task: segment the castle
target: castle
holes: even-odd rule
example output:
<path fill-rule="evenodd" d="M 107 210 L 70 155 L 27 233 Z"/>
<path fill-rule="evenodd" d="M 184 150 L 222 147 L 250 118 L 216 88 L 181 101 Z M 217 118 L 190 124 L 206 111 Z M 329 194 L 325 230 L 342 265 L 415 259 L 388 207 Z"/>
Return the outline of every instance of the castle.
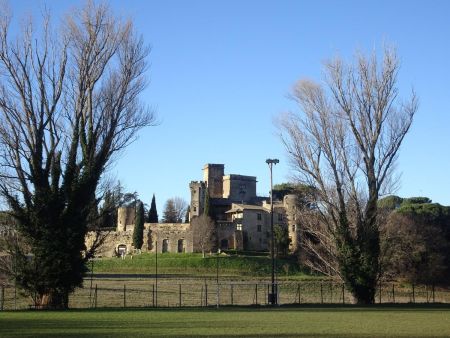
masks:
<path fill-rule="evenodd" d="M 271 206 L 269 197 L 257 196 L 256 191 L 257 180 L 255 176 L 233 175 L 224 175 L 224 164 L 206 164 L 203 169 L 203 181 L 192 181 L 189 185 L 191 194 L 189 219 L 190 223 L 144 223 L 144 242 L 141 251 L 158 252 L 200 252 L 201 248 L 194 242 L 195 222 L 191 222 L 194 218 L 200 216 L 208 207 L 208 213 L 213 220 L 216 232 L 217 243 L 212 243 L 214 248 L 224 250 L 230 249 L 256 251 L 268 251 L 270 247 L 270 226 L 271 218 L 270 214 Z M 99 255 L 110 256 L 117 254 L 133 252 L 132 240 L 135 212 L 134 208 L 123 207 L 118 209 L 117 230 L 109 234 L 99 251 Z M 296 251 L 298 244 L 298 231 L 295 220 L 296 196 L 291 194 L 286 194 L 273 202 L 274 224 L 287 228 L 290 241 L 290 251 Z M 89 234 L 87 240 L 88 247 L 93 238 L 93 234 Z"/>

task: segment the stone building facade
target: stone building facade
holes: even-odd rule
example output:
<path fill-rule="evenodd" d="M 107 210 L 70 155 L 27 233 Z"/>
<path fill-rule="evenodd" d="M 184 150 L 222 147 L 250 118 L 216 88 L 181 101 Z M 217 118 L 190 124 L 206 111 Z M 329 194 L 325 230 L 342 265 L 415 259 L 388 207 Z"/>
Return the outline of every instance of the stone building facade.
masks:
<path fill-rule="evenodd" d="M 225 176 L 223 164 L 206 164 L 203 169 L 203 181 L 192 181 L 189 185 L 191 196 L 189 221 L 205 213 L 205 203 L 209 203 L 209 216 L 213 219 L 216 229 L 216 243 L 212 243 L 213 250 L 222 249 L 265 251 L 270 250 L 270 226 L 271 222 L 270 213 L 271 208 L 269 198 L 256 195 L 256 177 L 231 174 Z M 201 248 L 197 247 L 194 238 L 195 229 L 193 229 L 195 222 L 174 224 L 156 223 L 145 223 L 144 228 L 144 243 L 141 251 L 158 252 L 200 252 Z M 133 252 L 132 241 L 135 213 L 134 208 L 118 208 L 118 214 L 117 229 L 108 235 L 101 249 L 100 255 L 109 256 Z M 296 251 L 298 246 L 298 231 L 295 218 L 296 206 L 296 195 L 285 195 L 282 199 L 274 202 L 274 223 L 283 227 L 287 227 L 291 242 L 290 251 Z M 94 234 L 90 233 L 87 239 L 87 245 L 92 242 Z"/>

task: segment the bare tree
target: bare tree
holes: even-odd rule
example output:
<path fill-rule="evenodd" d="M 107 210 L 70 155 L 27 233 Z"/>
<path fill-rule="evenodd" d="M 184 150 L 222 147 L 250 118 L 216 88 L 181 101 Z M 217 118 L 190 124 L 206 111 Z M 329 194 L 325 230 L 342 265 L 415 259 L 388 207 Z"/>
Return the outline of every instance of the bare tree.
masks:
<path fill-rule="evenodd" d="M 202 253 L 203 259 L 205 256 L 205 252 L 213 249 L 216 245 L 216 230 L 214 222 L 208 215 L 202 214 L 202 215 L 195 217 L 191 221 L 191 223 L 193 234 L 194 251 L 199 249 Z"/>
<path fill-rule="evenodd" d="M 188 206 L 188 204 L 183 198 L 179 197 L 174 197 L 173 199 L 172 197 L 174 207 L 176 214 L 176 218 L 178 223 L 182 223 L 185 218 L 186 211 Z"/>
<path fill-rule="evenodd" d="M 108 7 L 88 2 L 86 6 L 67 15 L 63 26 L 56 28 L 51 26 L 49 16 L 44 17 L 39 34 L 34 31 L 32 23 L 26 24 L 21 35 L 14 39 L 10 31 L 10 16 L 4 13 L 0 19 L 0 158 L 1 170 L 0 193 L 9 204 L 10 212 L 17 221 L 17 231 L 29 244 L 38 276 L 27 276 L 25 265 L 19 281 L 24 289 L 31 293 L 37 292 L 41 306 L 68 307 L 68 294 L 82 284 L 87 256 L 83 255 L 90 210 L 98 203 L 97 188 L 102 175 L 114 156 L 136 138 L 137 132 L 143 127 L 154 124 L 154 115 L 139 101 L 139 95 L 146 86 L 145 73 L 147 66 L 146 60 L 149 50 L 135 33 L 131 21 L 122 21 L 112 15 Z M 31 290 L 27 283 L 32 277 L 38 281 Z"/>
<path fill-rule="evenodd" d="M 414 91 L 408 101 L 399 101 L 396 84 L 399 66 L 395 51 L 386 47 L 382 62 L 377 61 L 375 54 L 369 57 L 360 55 L 354 64 L 345 64 L 339 57 L 325 64 L 325 86 L 306 80 L 299 81 L 293 91 L 292 97 L 298 104 L 303 112 L 287 114 L 280 119 L 281 137 L 290 157 L 292 167 L 299 181 L 315 188 L 317 194 L 313 217 L 302 219 L 309 235 L 303 238 L 304 248 L 315 259 L 308 262 L 313 269 L 342 278 L 358 303 L 373 303 L 380 270 L 379 261 L 380 247 L 379 224 L 377 205 L 378 197 L 392 189 L 393 171 L 399 148 L 411 124 L 418 105 Z"/>
<path fill-rule="evenodd" d="M 169 198 L 166 202 L 165 207 L 163 213 L 163 223 L 182 223 L 185 216 L 188 205 L 186 201 L 180 197 Z"/>

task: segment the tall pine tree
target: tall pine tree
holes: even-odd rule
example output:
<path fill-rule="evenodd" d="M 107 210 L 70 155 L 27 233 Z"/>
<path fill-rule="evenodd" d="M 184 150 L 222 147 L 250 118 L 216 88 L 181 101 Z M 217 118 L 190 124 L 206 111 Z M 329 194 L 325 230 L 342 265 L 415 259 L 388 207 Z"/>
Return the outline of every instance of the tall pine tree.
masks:
<path fill-rule="evenodd" d="M 143 204 L 140 200 L 137 205 L 136 212 L 135 223 L 133 235 L 133 244 L 134 248 L 140 250 L 143 244 L 143 239 L 144 223 L 145 217 Z"/>
<path fill-rule="evenodd" d="M 148 222 L 151 223 L 158 223 L 158 215 L 156 207 L 155 197 L 154 193 L 153 195 L 151 205 L 148 215 Z"/>

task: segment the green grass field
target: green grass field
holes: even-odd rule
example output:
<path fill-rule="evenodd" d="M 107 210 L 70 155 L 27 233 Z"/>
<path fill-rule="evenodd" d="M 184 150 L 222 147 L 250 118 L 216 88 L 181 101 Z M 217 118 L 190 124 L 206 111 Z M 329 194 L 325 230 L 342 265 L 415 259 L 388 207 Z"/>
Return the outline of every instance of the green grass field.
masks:
<path fill-rule="evenodd" d="M 64 336 L 115 337 L 249 337 L 343 337 L 450 337 L 450 307 L 436 307 L 374 307 L 370 308 L 350 307 L 327 307 L 277 308 L 243 308 L 160 310 L 97 310 L 54 312 L 48 311 L 6 312 L 0 313 L 0 337 L 60 337 Z"/>
<path fill-rule="evenodd" d="M 247 275 L 256 276 L 261 276 L 270 275 L 271 271 L 271 261 L 269 255 L 259 253 L 235 254 L 227 255 L 223 254 L 218 257 L 215 255 L 207 255 L 204 259 L 200 253 L 179 254 L 166 253 L 162 254 L 158 254 L 158 272 L 162 274 L 215 275 L 218 262 L 221 275 L 243 276 Z M 141 274 L 154 273 L 156 264 L 156 255 L 152 253 L 144 253 L 139 255 L 126 256 L 126 259 L 116 258 L 107 258 L 97 259 L 94 264 L 94 273 L 139 273 Z M 281 259 L 277 260 L 277 274 L 281 276 L 311 277 L 301 272 L 295 258 L 291 259 Z M 87 267 L 91 268 L 91 264 Z"/>

